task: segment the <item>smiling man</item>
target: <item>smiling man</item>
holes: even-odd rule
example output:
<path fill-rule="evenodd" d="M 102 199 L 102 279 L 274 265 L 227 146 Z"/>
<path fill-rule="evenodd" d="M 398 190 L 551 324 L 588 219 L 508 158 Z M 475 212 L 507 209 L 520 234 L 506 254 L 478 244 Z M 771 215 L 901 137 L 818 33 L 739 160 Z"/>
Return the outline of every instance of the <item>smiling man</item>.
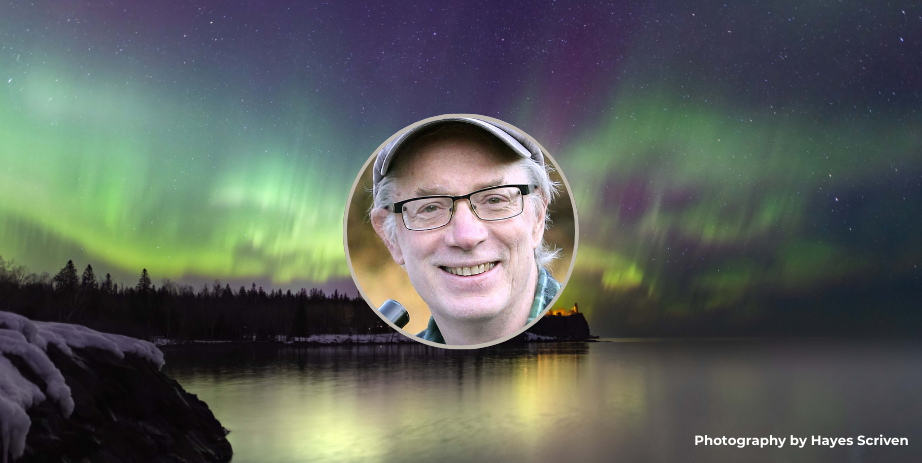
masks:
<path fill-rule="evenodd" d="M 536 144 L 510 127 L 487 118 L 446 116 L 414 126 L 402 133 L 379 152 L 374 167 L 374 205 L 371 212 L 372 224 L 397 263 L 404 266 L 415 289 L 430 308 L 431 316 L 427 329 L 417 336 L 430 341 L 455 345 L 474 345 L 488 343 L 514 334 L 543 312 L 561 287 L 545 268 L 556 256 L 543 242 L 548 206 L 556 194 L 557 186 L 550 180 L 542 152 Z"/>

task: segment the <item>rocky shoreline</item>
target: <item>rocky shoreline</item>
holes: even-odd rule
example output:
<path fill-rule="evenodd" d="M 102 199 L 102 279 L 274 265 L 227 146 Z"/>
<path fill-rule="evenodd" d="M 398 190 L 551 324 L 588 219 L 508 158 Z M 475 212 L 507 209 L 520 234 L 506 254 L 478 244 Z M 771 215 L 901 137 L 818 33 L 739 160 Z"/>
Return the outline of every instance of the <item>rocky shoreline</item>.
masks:
<path fill-rule="evenodd" d="M 232 448 L 226 437 L 227 432 L 204 403 L 159 370 L 163 363 L 163 353 L 151 343 L 121 336 L 101 333 L 76 325 L 32 321 L 15 314 L 0 311 L 0 438 L 4 452 L 2 461 L 31 462 L 67 461 L 122 462 L 130 461 L 161 462 L 228 462 L 232 456 Z"/>

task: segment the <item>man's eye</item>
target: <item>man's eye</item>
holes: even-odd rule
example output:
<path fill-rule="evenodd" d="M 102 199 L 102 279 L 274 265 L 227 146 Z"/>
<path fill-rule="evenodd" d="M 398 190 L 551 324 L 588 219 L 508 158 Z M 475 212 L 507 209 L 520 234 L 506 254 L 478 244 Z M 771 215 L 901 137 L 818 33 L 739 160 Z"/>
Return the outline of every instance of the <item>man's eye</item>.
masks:
<path fill-rule="evenodd" d="M 443 210 L 445 206 L 437 202 L 431 202 L 433 203 L 424 204 L 415 209 L 415 214 L 434 214 L 439 213 Z"/>
<path fill-rule="evenodd" d="M 503 197 L 498 196 L 495 196 L 487 198 L 487 204 L 493 204 L 493 205 L 502 203 L 507 202 L 507 199 Z"/>

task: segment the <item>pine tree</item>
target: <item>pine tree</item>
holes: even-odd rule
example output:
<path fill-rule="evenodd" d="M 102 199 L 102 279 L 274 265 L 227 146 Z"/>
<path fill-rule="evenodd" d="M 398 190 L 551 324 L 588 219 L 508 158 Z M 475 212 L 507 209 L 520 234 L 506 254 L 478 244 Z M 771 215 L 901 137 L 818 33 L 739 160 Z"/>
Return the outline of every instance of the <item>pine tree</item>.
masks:
<path fill-rule="evenodd" d="M 76 270 L 72 260 L 69 260 L 68 262 L 54 278 L 52 283 L 56 283 L 56 287 L 57 291 L 74 292 L 78 289 L 78 278 Z"/>
<path fill-rule="evenodd" d="M 137 289 L 140 293 L 145 294 L 151 291 L 152 287 L 151 281 L 148 274 L 146 268 L 142 269 L 142 273 L 140 277 L 139 281 L 137 285 Z"/>
<path fill-rule="evenodd" d="M 107 273 L 105 281 L 102 283 L 101 288 L 102 292 L 107 294 L 115 292 L 114 284 L 109 273 Z"/>
<path fill-rule="evenodd" d="M 98 288 L 98 284 L 93 270 L 91 265 L 88 265 L 83 273 L 81 281 L 81 286 L 84 291 L 93 291 Z"/>

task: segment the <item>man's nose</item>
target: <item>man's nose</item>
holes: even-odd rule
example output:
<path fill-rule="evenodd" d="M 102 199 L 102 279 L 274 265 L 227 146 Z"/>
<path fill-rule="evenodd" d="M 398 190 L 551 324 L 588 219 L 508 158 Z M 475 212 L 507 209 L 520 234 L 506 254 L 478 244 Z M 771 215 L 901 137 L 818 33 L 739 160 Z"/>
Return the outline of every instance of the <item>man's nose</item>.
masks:
<path fill-rule="evenodd" d="M 471 209 L 470 202 L 463 200 L 458 200 L 454 206 L 455 208 L 446 238 L 447 244 L 467 250 L 472 249 L 482 242 L 487 239 L 488 233 L 485 223 L 476 216 Z"/>

